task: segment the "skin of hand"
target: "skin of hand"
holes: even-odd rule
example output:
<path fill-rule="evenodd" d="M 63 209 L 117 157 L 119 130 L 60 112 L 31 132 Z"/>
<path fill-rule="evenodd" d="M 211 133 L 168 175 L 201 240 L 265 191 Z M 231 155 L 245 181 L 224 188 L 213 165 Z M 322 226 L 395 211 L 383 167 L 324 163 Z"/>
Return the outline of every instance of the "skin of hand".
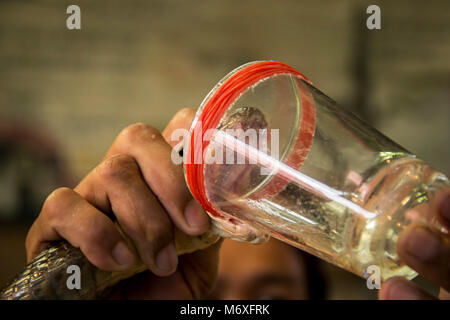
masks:
<path fill-rule="evenodd" d="M 171 159 L 172 148 L 180 141 L 170 141 L 171 132 L 179 128 L 188 129 L 195 114 L 194 109 L 183 109 L 177 113 L 162 133 L 150 126 L 143 124 L 134 124 L 124 129 L 118 136 L 100 164 L 91 171 L 74 189 L 60 188 L 51 193 L 44 203 L 40 214 L 30 229 L 26 239 L 27 261 L 32 260 L 49 242 L 64 239 L 81 250 L 91 263 L 101 269 L 109 271 L 120 271 L 128 269 L 135 263 L 135 259 L 128 245 L 108 216 L 115 216 L 124 231 L 133 242 L 141 259 L 147 266 L 149 270 L 120 283 L 109 298 L 142 299 L 184 299 L 201 298 L 209 292 L 217 274 L 219 242 L 208 248 L 188 255 L 177 257 L 173 239 L 174 227 L 191 236 L 202 234 L 209 229 L 210 219 L 201 207 L 192 197 L 186 185 L 182 165 L 175 165 Z"/>
<path fill-rule="evenodd" d="M 439 299 L 450 300 L 450 238 L 449 234 L 423 225 L 413 224 L 405 229 L 401 234 L 397 244 L 397 251 L 401 259 L 412 268 L 425 278 L 440 286 Z M 436 299 L 412 282 L 400 277 L 394 277 L 382 284 L 379 294 L 379 299 L 402 300 L 427 300 Z M 445 227 L 447 231 L 450 229 L 450 188 L 446 188 L 439 193 L 431 204 L 431 213 L 437 216 L 440 223 Z"/>

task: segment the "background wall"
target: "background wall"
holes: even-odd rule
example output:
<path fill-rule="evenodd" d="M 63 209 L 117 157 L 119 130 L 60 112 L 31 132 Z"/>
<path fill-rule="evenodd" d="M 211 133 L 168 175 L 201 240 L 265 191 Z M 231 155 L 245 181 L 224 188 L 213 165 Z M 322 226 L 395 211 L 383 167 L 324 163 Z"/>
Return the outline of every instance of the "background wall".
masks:
<path fill-rule="evenodd" d="M 449 129 L 450 73 L 450 1 L 363 1 L 359 0 L 283 1 L 183 1 L 179 0 L 139 1 L 56 1 L 4 1 L 0 3 L 0 191 L 0 214 L 5 222 L 0 222 L 0 284 L 11 278 L 24 263 L 24 238 L 32 216 L 38 214 L 40 205 L 50 191 L 60 185 L 72 186 L 97 164 L 119 131 L 133 122 L 146 122 L 162 129 L 176 111 L 184 107 L 197 107 L 210 88 L 224 75 L 235 67 L 249 61 L 263 59 L 279 60 L 294 66 L 310 78 L 317 87 L 348 109 L 352 110 L 391 138 L 446 174 L 450 173 Z M 326 266 L 332 282 L 330 297 L 349 298 L 375 297 L 374 293 L 367 290 L 364 281 L 334 267 Z M 82 30 L 70 31 L 65 27 L 66 9 L 71 3 L 81 6 Z M 370 3 L 381 6 L 382 30 L 367 31 L 365 10 Z"/>

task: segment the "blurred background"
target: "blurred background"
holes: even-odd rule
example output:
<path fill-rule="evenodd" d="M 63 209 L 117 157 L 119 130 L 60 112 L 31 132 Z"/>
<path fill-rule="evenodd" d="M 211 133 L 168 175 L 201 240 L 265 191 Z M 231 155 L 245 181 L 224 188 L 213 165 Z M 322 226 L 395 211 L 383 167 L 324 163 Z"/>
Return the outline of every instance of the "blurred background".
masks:
<path fill-rule="evenodd" d="M 24 243 L 26 232 L 48 193 L 60 186 L 72 186 L 99 162 L 116 135 L 127 125 L 137 122 L 145 122 L 162 129 L 178 109 L 185 107 L 196 108 L 219 79 L 235 67 L 250 61 L 264 59 L 277 60 L 290 64 L 310 78 L 316 87 L 445 174 L 450 174 L 449 125 L 450 109 L 450 1 L 427 1 L 297 0 L 274 1 L 242 0 L 215 1 L 148 0 L 46 1 L 0 0 L 0 287 L 25 265 Z M 329 284 L 328 298 L 353 299 L 376 298 L 376 292 L 367 289 L 365 281 L 330 265 L 323 264 Z M 76 3 L 81 9 L 81 30 L 67 30 L 66 25 L 66 7 Z M 381 7 L 381 30 L 366 29 L 366 7 L 375 3 Z M 432 291 L 437 289 L 418 278 Z"/>

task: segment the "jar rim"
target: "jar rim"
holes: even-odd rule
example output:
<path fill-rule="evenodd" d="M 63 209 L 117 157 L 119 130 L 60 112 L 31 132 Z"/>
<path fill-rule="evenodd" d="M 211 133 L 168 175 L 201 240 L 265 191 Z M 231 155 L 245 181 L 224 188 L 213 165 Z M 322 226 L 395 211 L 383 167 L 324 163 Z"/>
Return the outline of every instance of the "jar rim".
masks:
<path fill-rule="evenodd" d="M 189 135 L 185 141 L 185 175 L 187 184 L 193 196 L 207 212 L 218 217 L 224 216 L 214 208 L 207 197 L 204 183 L 203 154 L 211 141 L 203 139 L 205 133 L 210 129 L 215 129 L 231 105 L 249 88 L 259 82 L 276 75 L 291 75 L 308 83 L 311 84 L 308 78 L 298 71 L 286 64 L 275 61 L 253 61 L 236 68 L 219 81 L 203 100 L 192 123 L 189 133 Z M 302 99 L 302 103 L 307 103 L 309 111 L 306 117 L 302 115 L 302 124 L 309 128 L 306 133 L 301 129 L 296 145 L 299 141 L 305 146 L 308 152 L 312 142 L 311 125 L 315 128 L 315 109 L 312 103 L 312 96 L 311 99 Z M 276 180 L 274 184 L 270 183 L 269 188 L 265 188 L 257 193 L 261 196 L 274 192 L 284 187 L 281 182 Z M 297 156 L 292 157 L 291 162 L 303 162 L 303 160 Z"/>

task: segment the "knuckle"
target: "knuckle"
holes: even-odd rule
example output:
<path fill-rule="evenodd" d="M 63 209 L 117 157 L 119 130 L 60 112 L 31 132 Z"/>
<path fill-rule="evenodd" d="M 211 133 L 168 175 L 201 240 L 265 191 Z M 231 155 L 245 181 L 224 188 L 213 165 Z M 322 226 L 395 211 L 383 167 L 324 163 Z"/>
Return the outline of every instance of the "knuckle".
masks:
<path fill-rule="evenodd" d="M 96 245 L 101 246 L 108 242 L 111 236 L 111 230 L 108 230 L 107 226 L 103 223 L 103 221 L 99 219 L 95 219 L 91 218 L 88 225 L 87 223 L 82 229 L 83 239 L 84 241 L 92 245 Z"/>
<path fill-rule="evenodd" d="M 137 162 L 133 157 L 123 154 L 118 154 L 120 155 L 115 155 L 103 161 L 96 169 L 97 174 L 103 179 L 108 180 L 114 179 L 115 180 L 119 179 L 120 180 L 128 181 L 132 179 L 136 176 L 138 168 Z"/>
<path fill-rule="evenodd" d="M 61 187 L 53 191 L 47 198 L 44 203 L 41 214 L 45 215 L 48 220 L 54 220 L 61 216 L 65 212 L 65 208 L 67 205 L 67 203 L 73 199 L 74 191 L 69 188 L 65 187 Z"/>
<path fill-rule="evenodd" d="M 83 237 L 82 241 L 81 246 L 85 250 L 93 254 L 104 252 L 108 251 L 108 247 L 109 247 L 114 237 L 114 234 L 104 226 L 96 226 L 83 231 Z"/>
<path fill-rule="evenodd" d="M 173 121 L 180 122 L 187 121 L 185 122 L 190 122 L 194 117 L 196 113 L 196 110 L 191 108 L 183 108 L 176 113 L 173 119 Z"/>
<path fill-rule="evenodd" d="M 155 140 L 162 139 L 161 133 L 155 128 L 147 124 L 143 123 L 135 123 L 123 129 L 119 135 L 119 140 L 126 144 L 134 144 L 141 141 L 146 140 Z"/>
<path fill-rule="evenodd" d="M 157 223 L 153 222 L 146 225 L 143 229 L 144 236 L 147 241 L 152 242 L 154 246 L 158 247 L 162 247 L 172 241 L 174 236 L 173 231 L 173 226 L 170 220 L 167 218 L 165 219 L 159 219 Z"/>

